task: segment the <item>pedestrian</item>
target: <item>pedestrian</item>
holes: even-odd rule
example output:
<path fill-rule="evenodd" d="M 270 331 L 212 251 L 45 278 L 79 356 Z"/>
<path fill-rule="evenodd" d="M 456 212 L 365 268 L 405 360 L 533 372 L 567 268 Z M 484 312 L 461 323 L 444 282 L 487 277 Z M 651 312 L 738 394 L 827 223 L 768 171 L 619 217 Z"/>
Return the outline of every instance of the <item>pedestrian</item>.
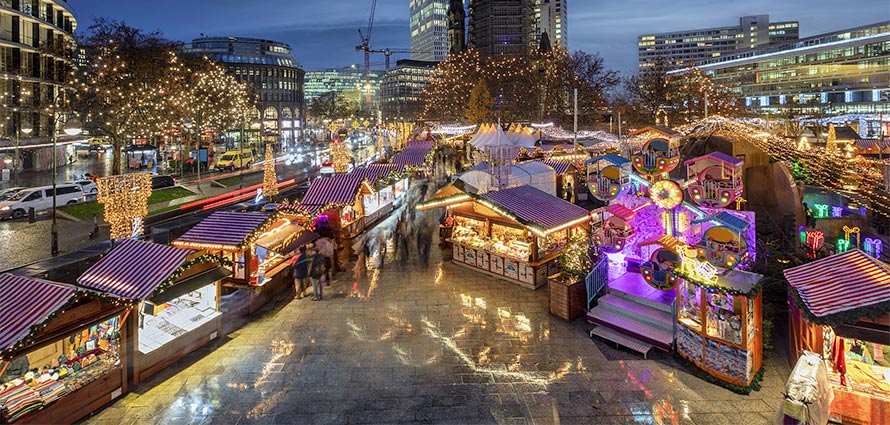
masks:
<path fill-rule="evenodd" d="M 418 231 L 416 237 L 416 245 L 419 259 L 422 267 L 427 267 L 427 259 L 426 254 L 428 254 L 427 242 L 424 234 L 422 231 Z"/>
<path fill-rule="evenodd" d="M 298 255 L 294 258 L 293 269 L 294 286 L 295 298 L 301 299 L 305 296 L 304 292 L 308 287 L 308 272 L 310 259 L 306 251 L 306 246 L 300 247 Z"/>
<path fill-rule="evenodd" d="M 325 267 L 324 273 L 325 281 L 325 286 L 330 286 L 332 281 L 333 259 L 335 252 L 335 244 L 333 240 L 327 237 L 323 237 L 317 241 L 316 246 L 320 254 L 323 258 Z"/>
<path fill-rule="evenodd" d="M 320 280 L 323 278 L 325 270 L 325 264 L 324 257 L 320 254 L 316 248 L 312 248 L 308 251 L 310 258 L 308 274 L 313 288 L 313 301 L 321 300 L 323 297 L 323 286 Z"/>

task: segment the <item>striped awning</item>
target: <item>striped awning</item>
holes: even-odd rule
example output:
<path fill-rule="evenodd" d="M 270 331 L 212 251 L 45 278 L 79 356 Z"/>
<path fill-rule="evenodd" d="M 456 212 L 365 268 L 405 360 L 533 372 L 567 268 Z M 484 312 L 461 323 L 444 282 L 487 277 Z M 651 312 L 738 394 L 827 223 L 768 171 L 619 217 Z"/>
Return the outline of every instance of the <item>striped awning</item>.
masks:
<path fill-rule="evenodd" d="M 186 262 L 187 257 L 195 251 L 154 243 L 131 240 L 127 240 L 114 249 L 77 279 L 78 284 L 87 288 L 131 300 L 145 300 L 154 292 L 161 283 Z"/>
<path fill-rule="evenodd" d="M 422 166 L 429 151 L 428 149 L 409 149 L 398 153 L 392 159 L 391 163 L 402 168 L 409 166 L 417 167 Z"/>
<path fill-rule="evenodd" d="M 196 249 L 207 249 L 224 247 L 224 249 L 236 250 L 244 242 L 247 237 L 269 219 L 268 215 L 260 213 L 228 212 L 215 212 L 199 223 L 173 242 L 173 246 Z"/>
<path fill-rule="evenodd" d="M 331 204 L 352 204 L 362 183 L 362 178 L 354 177 L 346 175 L 336 175 L 329 177 L 323 177 L 317 178 L 311 182 L 310 186 L 300 203 L 303 206 L 323 206 Z"/>
<path fill-rule="evenodd" d="M 411 140 L 407 142 L 406 150 L 424 150 L 428 152 L 430 150 L 434 147 L 434 141 L 422 140 Z"/>
<path fill-rule="evenodd" d="M 572 163 L 568 161 L 548 161 L 544 160 L 543 163 L 553 168 L 557 175 L 564 175 L 568 172 L 570 167 L 572 167 Z"/>
<path fill-rule="evenodd" d="M 348 173 L 348 176 L 367 180 L 372 183 L 376 183 L 377 179 L 390 175 L 394 171 L 398 171 L 398 166 L 391 164 L 373 164 L 366 167 L 357 168 Z"/>
<path fill-rule="evenodd" d="M 43 280 L 4 273 L 0 277 L 0 351 L 6 351 L 30 335 L 32 326 L 38 325 L 44 322 L 55 312 L 69 302 L 76 292 L 74 288 L 53 283 Z"/>
<path fill-rule="evenodd" d="M 784 274 L 789 284 L 796 289 L 801 299 L 811 313 L 818 318 L 862 307 L 890 302 L 890 266 L 858 250 L 852 250 L 847 252 L 830 256 L 813 262 L 785 270 Z"/>
<path fill-rule="evenodd" d="M 489 192 L 485 193 L 480 197 L 487 200 L 518 218 L 523 225 L 531 224 L 546 230 L 553 229 L 588 216 L 587 210 L 528 185 L 513 188 Z"/>

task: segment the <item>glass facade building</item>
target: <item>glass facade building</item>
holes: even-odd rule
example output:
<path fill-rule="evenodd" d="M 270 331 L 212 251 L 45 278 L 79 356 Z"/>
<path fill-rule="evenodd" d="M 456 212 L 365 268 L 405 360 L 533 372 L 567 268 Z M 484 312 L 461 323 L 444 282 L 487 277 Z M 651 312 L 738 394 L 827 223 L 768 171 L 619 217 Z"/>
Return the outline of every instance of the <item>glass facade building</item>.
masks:
<path fill-rule="evenodd" d="M 346 99 L 364 110 L 373 109 L 378 105 L 380 88 L 383 77 L 383 71 L 370 71 L 369 76 L 370 105 L 367 104 L 367 92 L 365 88 L 366 82 L 363 70 L 359 67 L 351 67 L 342 69 L 330 69 L 323 71 L 306 72 L 304 89 L 305 95 L 305 101 L 307 105 L 312 99 L 333 93 L 342 93 Z"/>
<path fill-rule="evenodd" d="M 831 113 L 861 113 L 890 112 L 890 27 L 890 21 L 810 37 L 779 46 L 766 47 L 705 62 L 697 67 L 716 82 L 735 89 L 752 112 L 780 112 L 792 109 L 805 113 L 819 111 Z"/>
<path fill-rule="evenodd" d="M 502 55 L 523 56 L 528 55 L 530 47 L 534 46 L 535 40 L 535 8 L 536 0 L 471 0 L 469 10 L 468 45 L 487 55 Z"/>
<path fill-rule="evenodd" d="M 449 51 L 448 26 L 448 16 L 449 0 L 409 0 L 410 22 L 410 32 L 411 58 L 416 60 L 429 61 L 444 61 Z"/>
<path fill-rule="evenodd" d="M 269 40 L 235 37 L 208 37 L 193 40 L 186 48 L 188 53 L 206 54 L 225 66 L 239 81 L 244 82 L 257 94 L 257 103 L 253 112 L 254 118 L 262 120 L 264 139 L 269 142 L 281 143 L 284 147 L 301 139 L 305 111 L 304 102 L 304 72 L 293 56 L 291 48 L 288 44 Z"/>
<path fill-rule="evenodd" d="M 423 96 L 423 90 L 431 83 L 432 73 L 438 62 L 409 60 L 399 60 L 396 67 L 386 72 L 381 89 L 381 109 L 383 121 L 413 121 L 422 114 L 425 102 Z"/>
<path fill-rule="evenodd" d="M 568 21 L 567 0 L 536 0 L 535 12 L 536 34 L 535 44 L 540 43 L 542 33 L 547 33 L 550 40 L 551 46 L 560 46 L 568 51 Z"/>
<path fill-rule="evenodd" d="M 73 65 L 72 54 L 76 47 L 73 33 L 77 25 L 72 7 L 64 0 L 0 0 L 0 97 L 0 144 L 3 150 L 0 155 L 11 160 L 13 139 L 21 137 L 20 145 L 26 148 L 19 153 L 19 168 L 32 169 L 45 167 L 51 164 L 51 147 L 27 148 L 30 145 L 45 145 L 50 139 L 52 116 L 51 110 L 54 100 L 63 103 L 64 87 Z M 33 129 L 29 136 L 23 135 L 20 130 L 24 125 Z"/>
<path fill-rule="evenodd" d="M 638 37 L 638 70 L 643 73 L 649 68 L 656 66 L 660 60 L 669 69 L 678 69 L 707 60 L 735 53 L 767 44 L 779 44 L 797 39 L 799 35 L 799 24 L 795 21 L 769 23 L 769 15 L 741 16 L 739 25 L 704 29 L 688 30 L 642 35 Z"/>

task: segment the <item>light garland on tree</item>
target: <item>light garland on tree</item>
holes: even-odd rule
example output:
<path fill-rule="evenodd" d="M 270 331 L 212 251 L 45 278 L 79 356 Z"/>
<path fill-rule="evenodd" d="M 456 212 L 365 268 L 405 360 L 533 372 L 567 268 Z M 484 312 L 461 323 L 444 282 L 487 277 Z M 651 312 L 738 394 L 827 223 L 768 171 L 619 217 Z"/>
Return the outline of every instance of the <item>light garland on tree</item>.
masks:
<path fill-rule="evenodd" d="M 111 240 L 128 238 L 132 235 L 142 233 L 142 220 L 148 213 L 147 208 L 148 198 L 152 195 L 151 175 L 147 173 L 134 173 L 100 178 L 96 181 L 98 190 L 97 201 L 103 205 L 105 219 L 111 226 Z M 139 228 L 134 230 L 133 225 L 138 221 Z"/>
<path fill-rule="evenodd" d="M 351 161 L 351 155 L 352 151 L 349 143 L 341 141 L 332 143 L 331 148 L 332 161 L 334 167 L 335 173 L 344 173 L 348 172 Z"/>
<path fill-rule="evenodd" d="M 262 192 L 265 197 L 270 200 L 278 194 L 277 174 L 276 174 L 274 157 L 271 145 L 267 145 L 265 153 L 263 183 Z"/>

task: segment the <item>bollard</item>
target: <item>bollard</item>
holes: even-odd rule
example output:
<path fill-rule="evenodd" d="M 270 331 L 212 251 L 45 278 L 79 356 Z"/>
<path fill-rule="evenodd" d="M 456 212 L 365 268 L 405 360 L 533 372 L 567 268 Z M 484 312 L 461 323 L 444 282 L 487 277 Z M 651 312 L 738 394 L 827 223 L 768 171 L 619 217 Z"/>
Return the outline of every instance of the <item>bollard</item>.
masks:
<path fill-rule="evenodd" d="M 30 207 L 28 210 L 29 223 L 34 223 L 35 221 L 35 215 L 36 215 L 34 207 Z"/>

